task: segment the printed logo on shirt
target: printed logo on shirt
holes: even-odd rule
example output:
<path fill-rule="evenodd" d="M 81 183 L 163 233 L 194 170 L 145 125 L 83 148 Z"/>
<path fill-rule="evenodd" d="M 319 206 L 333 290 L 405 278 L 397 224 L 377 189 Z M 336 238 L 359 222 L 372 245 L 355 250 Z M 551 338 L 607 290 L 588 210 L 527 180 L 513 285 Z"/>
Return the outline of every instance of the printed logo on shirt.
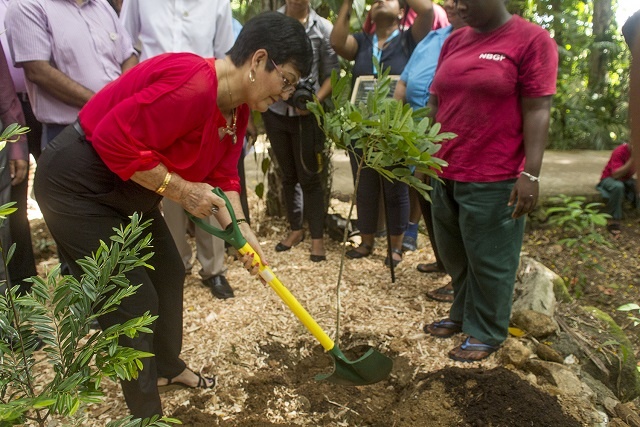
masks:
<path fill-rule="evenodd" d="M 492 53 L 483 53 L 479 55 L 479 59 L 491 60 L 496 61 L 501 61 L 505 59 L 506 57 L 505 55 Z"/>

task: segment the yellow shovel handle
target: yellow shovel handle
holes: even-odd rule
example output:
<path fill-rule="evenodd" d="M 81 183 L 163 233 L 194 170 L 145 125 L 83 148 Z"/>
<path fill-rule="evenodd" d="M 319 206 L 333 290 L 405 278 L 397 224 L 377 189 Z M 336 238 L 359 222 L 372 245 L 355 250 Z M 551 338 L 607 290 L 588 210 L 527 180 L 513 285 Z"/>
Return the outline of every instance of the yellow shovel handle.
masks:
<path fill-rule="evenodd" d="M 271 287 L 312 334 L 320 343 L 326 351 L 332 350 L 334 346 L 333 340 L 328 336 L 311 316 L 284 285 L 279 280 L 270 268 L 263 264 L 259 256 L 247 242 L 243 247 L 239 249 L 239 253 L 243 255 L 248 253 L 253 254 L 254 258 L 259 264 L 259 274 Z"/>

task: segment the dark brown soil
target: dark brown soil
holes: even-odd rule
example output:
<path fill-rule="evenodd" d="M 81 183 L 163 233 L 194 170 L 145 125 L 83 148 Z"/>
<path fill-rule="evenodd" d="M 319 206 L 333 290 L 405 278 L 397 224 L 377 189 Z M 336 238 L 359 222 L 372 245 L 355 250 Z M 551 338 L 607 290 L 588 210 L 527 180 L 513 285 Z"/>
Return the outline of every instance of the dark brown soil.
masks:
<path fill-rule="evenodd" d="M 259 371 L 244 387 L 249 396 L 242 414 L 229 422 L 219 421 L 219 426 L 250 427 L 277 425 L 298 425 L 294 417 L 288 422 L 273 424 L 265 421 L 269 410 L 280 398 L 282 404 L 300 408 L 301 412 L 321 414 L 315 426 L 331 426 L 338 425 L 384 427 L 392 426 L 403 427 L 479 427 L 483 426 L 502 427 L 534 426 L 539 427 L 581 427 L 581 423 L 564 413 L 556 398 L 536 388 L 513 372 L 501 367 L 488 370 L 476 368 L 465 369 L 453 367 L 431 372 L 418 372 L 401 357 L 395 356 L 393 374 L 388 381 L 365 387 L 344 387 L 325 382 L 308 381 L 310 377 L 320 373 L 330 372 L 332 368 L 330 358 L 322 353 L 322 348 L 316 348 L 311 357 L 303 358 L 278 344 L 262 348 L 269 357 L 269 368 Z M 203 427 L 212 425 L 211 416 L 197 409 L 197 401 L 190 408 L 172 414 L 186 425 Z M 280 387 L 297 390 L 295 401 L 287 401 L 276 392 Z M 277 372 L 288 372 L 285 376 L 273 375 Z M 338 418 L 344 424 L 335 424 Z"/>

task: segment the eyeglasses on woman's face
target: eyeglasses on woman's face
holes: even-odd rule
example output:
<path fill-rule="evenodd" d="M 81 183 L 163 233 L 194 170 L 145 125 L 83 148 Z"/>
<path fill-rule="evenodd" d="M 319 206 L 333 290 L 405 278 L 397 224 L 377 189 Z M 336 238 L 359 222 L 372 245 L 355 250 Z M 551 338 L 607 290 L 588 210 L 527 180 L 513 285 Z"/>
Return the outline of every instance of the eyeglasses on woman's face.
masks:
<path fill-rule="evenodd" d="M 295 91 L 296 84 L 292 83 L 291 82 L 290 80 L 286 78 L 283 72 L 278 66 L 272 59 L 270 59 L 276 70 L 280 75 L 283 81 L 282 92 L 287 93 L 290 95 Z"/>

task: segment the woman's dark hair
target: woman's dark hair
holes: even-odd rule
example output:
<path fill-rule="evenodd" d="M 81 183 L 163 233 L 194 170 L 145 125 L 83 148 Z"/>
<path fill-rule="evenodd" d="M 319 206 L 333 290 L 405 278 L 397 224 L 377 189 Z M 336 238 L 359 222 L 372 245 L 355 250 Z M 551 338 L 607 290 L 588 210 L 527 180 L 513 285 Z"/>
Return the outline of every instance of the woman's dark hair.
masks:
<path fill-rule="evenodd" d="M 258 49 L 265 49 L 273 61 L 278 64 L 283 64 L 289 62 L 299 71 L 303 78 L 311 72 L 313 57 L 312 45 L 302 24 L 297 20 L 278 12 L 264 12 L 247 21 L 238 36 L 234 45 L 228 52 L 231 61 L 237 66 L 244 64 Z M 271 61 L 267 61 L 266 67 L 270 72 L 274 68 Z"/>

